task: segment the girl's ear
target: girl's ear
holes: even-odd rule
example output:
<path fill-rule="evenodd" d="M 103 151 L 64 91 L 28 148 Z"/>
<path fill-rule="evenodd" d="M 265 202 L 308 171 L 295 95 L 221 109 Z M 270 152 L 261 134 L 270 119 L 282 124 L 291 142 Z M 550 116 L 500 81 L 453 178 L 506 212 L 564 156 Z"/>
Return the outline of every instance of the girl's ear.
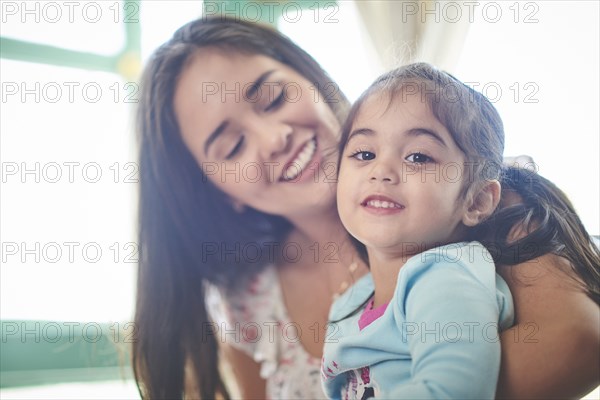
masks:
<path fill-rule="evenodd" d="M 466 206 L 462 221 L 464 225 L 471 227 L 475 226 L 480 223 L 492 214 L 498 205 L 501 193 L 501 186 L 498 180 L 492 180 L 490 181 L 486 181 L 477 191 L 467 198 Z"/>

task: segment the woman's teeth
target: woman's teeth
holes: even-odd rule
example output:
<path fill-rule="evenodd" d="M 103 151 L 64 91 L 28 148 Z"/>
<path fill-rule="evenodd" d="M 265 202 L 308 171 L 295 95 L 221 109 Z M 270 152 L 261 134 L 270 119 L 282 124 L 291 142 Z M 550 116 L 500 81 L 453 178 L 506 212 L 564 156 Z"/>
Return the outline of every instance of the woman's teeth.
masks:
<path fill-rule="evenodd" d="M 397 208 L 399 209 L 404 207 L 396 203 L 386 201 L 376 200 L 369 200 L 366 205 L 371 207 L 378 208 L 383 208 L 387 209 L 392 208 Z"/>
<path fill-rule="evenodd" d="M 298 155 L 283 172 L 283 180 L 288 181 L 296 179 L 306 167 L 308 163 L 312 158 L 316 150 L 316 138 L 314 138 L 306 143 L 303 148 Z"/>

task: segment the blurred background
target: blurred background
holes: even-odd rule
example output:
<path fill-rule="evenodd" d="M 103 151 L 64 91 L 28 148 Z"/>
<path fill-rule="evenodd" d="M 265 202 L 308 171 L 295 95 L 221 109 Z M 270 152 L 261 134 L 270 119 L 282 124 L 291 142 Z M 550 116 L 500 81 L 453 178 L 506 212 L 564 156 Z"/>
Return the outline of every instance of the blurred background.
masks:
<path fill-rule="evenodd" d="M 0 399 L 139 398 L 129 366 L 129 345 L 135 335 L 133 323 L 137 253 L 135 225 L 137 171 L 133 115 L 138 97 L 137 80 L 147 57 L 181 25 L 203 15 L 227 15 L 272 24 L 299 44 L 321 63 L 352 101 L 378 76 L 389 68 L 412 61 L 428 61 L 448 71 L 489 97 L 501 113 L 506 129 L 506 156 L 531 155 L 539 173 L 553 181 L 569 195 L 590 234 L 600 234 L 599 20 L 600 10 L 598 1 L 287 1 L 10 1 L 0 1 L 0 152 L 1 166 L 0 217 L 1 223 L 0 312 L 2 339 L 0 345 Z M 588 398 L 600 398 L 598 390 Z"/>

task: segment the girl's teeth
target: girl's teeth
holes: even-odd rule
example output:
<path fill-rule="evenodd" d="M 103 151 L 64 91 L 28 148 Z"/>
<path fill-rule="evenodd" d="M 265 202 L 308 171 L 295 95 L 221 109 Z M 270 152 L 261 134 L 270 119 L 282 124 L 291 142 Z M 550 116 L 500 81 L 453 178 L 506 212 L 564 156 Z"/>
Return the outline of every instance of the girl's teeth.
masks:
<path fill-rule="evenodd" d="M 400 208 L 402 207 L 394 203 L 386 201 L 375 200 L 371 200 L 369 201 L 368 201 L 367 205 L 377 208 Z"/>
<path fill-rule="evenodd" d="M 296 178 L 302 171 L 306 166 L 313 156 L 316 149 L 316 140 L 312 139 L 307 143 L 297 157 L 285 170 L 283 174 L 284 180 L 292 180 Z"/>

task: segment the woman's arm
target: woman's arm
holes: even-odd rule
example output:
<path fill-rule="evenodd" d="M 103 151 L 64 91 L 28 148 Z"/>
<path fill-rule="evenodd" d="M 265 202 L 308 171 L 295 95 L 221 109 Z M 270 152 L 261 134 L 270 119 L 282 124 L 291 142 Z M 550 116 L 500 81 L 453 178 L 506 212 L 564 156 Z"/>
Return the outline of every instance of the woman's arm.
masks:
<path fill-rule="evenodd" d="M 227 384 L 233 398 L 238 397 L 245 399 L 266 399 L 266 381 L 260 377 L 260 365 L 249 356 L 243 352 L 229 345 L 223 344 L 221 348 L 224 361 L 230 366 L 229 370 L 233 373 L 237 387 L 237 393 L 231 387 L 226 372 L 224 375 Z"/>
<path fill-rule="evenodd" d="M 574 282 L 569 262 L 563 258 L 548 254 L 531 261 L 510 267 L 499 267 L 499 272 L 509 284 L 515 303 L 517 325 L 501 334 L 502 360 L 497 394 L 497 398 L 577 398 L 583 396 L 600 384 L 600 309 Z"/>

